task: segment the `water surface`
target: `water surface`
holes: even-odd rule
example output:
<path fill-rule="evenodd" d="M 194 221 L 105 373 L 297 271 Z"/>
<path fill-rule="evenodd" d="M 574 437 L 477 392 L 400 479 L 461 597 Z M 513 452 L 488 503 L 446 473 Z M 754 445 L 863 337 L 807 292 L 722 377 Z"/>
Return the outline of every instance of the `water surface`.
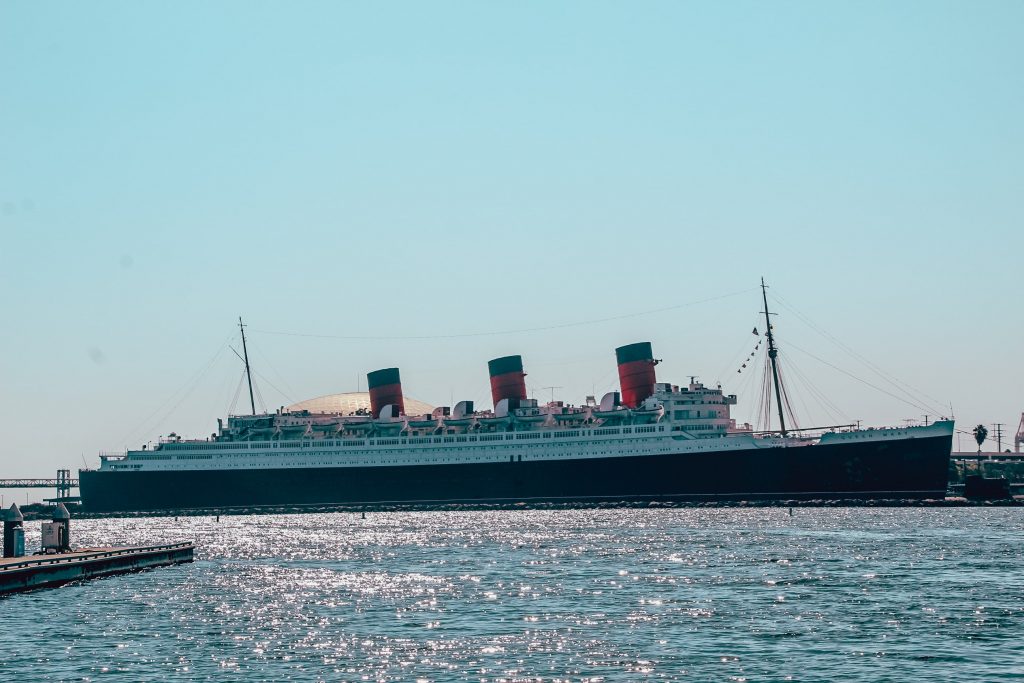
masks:
<path fill-rule="evenodd" d="M 74 545 L 159 543 L 195 539 L 199 545 L 196 563 L 0 598 L 0 680 L 521 681 L 763 681 L 1000 680 L 1024 676 L 1024 513 L 1014 508 L 852 508 L 744 509 L 731 508 L 389 513 L 220 517 L 74 520 Z M 38 545 L 38 522 L 31 522 L 27 545 Z"/>

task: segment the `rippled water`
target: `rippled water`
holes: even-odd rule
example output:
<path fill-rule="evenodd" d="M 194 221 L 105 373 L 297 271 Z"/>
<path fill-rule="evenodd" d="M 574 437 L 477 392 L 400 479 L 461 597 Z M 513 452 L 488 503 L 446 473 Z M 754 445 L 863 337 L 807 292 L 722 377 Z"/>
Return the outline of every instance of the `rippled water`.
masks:
<path fill-rule="evenodd" d="M 800 509 L 790 517 L 786 509 L 707 509 L 384 513 L 262 516 L 74 521 L 75 545 L 130 544 L 196 539 L 200 546 L 196 563 L 0 598 L 0 680 L 179 680 L 566 681 L 692 680 L 703 681 L 997 680 L 1024 676 L 1024 514 L 1018 509 Z M 30 523 L 30 545 L 38 544 L 38 523 Z"/>

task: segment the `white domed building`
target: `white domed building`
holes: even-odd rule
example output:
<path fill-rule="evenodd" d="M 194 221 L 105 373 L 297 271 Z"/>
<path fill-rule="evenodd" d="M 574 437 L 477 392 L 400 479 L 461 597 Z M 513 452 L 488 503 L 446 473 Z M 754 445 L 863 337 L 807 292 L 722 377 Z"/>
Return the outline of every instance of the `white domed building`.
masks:
<path fill-rule="evenodd" d="M 287 407 L 285 412 L 307 411 L 312 414 L 350 415 L 359 412 L 368 413 L 371 407 L 369 392 L 349 392 L 322 396 L 302 401 Z M 403 395 L 406 416 L 430 415 L 435 407 L 420 401 Z"/>

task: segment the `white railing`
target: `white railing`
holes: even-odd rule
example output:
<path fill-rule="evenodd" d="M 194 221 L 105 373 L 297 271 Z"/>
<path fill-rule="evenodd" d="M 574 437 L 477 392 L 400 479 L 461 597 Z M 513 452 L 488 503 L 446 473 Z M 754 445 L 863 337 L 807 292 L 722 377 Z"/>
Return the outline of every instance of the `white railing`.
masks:
<path fill-rule="evenodd" d="M 119 460 L 124 459 L 127 455 L 127 451 L 126 450 L 122 451 L 99 451 L 99 457 L 103 460 Z"/>

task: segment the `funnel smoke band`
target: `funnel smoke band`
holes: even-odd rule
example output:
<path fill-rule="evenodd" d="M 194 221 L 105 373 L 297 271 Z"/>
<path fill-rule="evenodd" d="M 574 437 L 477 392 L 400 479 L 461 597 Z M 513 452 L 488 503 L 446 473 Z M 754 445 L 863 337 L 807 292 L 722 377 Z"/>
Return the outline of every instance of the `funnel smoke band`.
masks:
<path fill-rule="evenodd" d="M 617 348 L 616 353 L 622 398 L 622 403 L 631 408 L 635 408 L 654 393 L 654 387 L 656 379 L 654 367 L 653 351 L 650 342 L 640 342 Z"/>
<path fill-rule="evenodd" d="M 381 409 L 388 404 L 396 405 L 402 415 L 405 411 L 404 401 L 399 372 L 398 368 L 388 368 L 368 373 L 367 378 L 370 396 L 371 410 L 374 417 L 379 416 Z"/>
<path fill-rule="evenodd" d="M 492 400 L 495 407 L 503 398 L 523 400 L 527 398 L 522 359 L 518 354 L 494 359 L 488 362 Z"/>

